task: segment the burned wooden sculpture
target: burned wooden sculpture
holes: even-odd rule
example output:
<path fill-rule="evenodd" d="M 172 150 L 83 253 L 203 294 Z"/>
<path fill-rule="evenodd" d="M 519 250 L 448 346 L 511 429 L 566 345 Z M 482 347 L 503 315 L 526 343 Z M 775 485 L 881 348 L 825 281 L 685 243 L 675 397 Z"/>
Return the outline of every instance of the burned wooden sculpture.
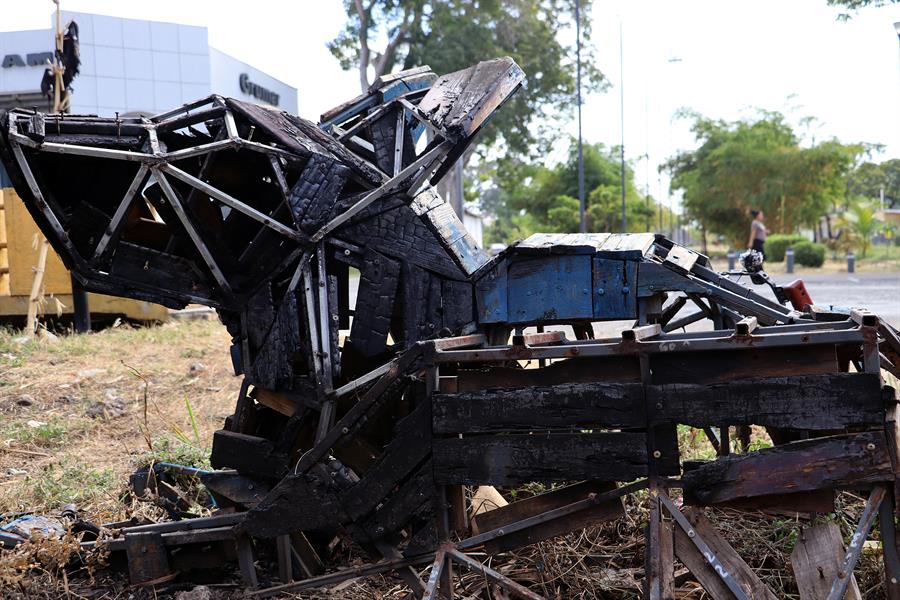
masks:
<path fill-rule="evenodd" d="M 900 341 L 895 330 L 864 310 L 827 310 L 803 301 L 798 286 L 779 287 L 758 272 L 753 279 L 774 289 L 777 302 L 712 269 L 707 258 L 654 234 L 535 235 L 490 259 L 477 245 L 433 186 L 525 77 L 508 57 L 438 78 L 426 67 L 383 77 L 366 94 L 323 115 L 318 125 L 286 113 L 216 96 L 146 119 L 113 119 L 12 111 L 0 117 L 0 156 L 36 221 L 86 289 L 178 306 L 193 302 L 214 306 L 231 334 L 234 368 L 245 379 L 234 412 L 214 438 L 211 461 L 218 471 L 200 476 L 223 511 L 207 519 L 118 528 L 107 547 L 126 554 L 136 584 L 197 565 L 190 549 L 212 544 L 232 546 L 248 586 L 257 586 L 252 552 L 269 544 L 276 549 L 283 585 L 251 593 L 260 596 L 322 586 L 375 573 L 396 572 L 416 597 L 452 596 L 452 566 L 473 569 L 520 598 L 540 597 L 467 555 L 468 551 L 504 552 L 622 515 L 622 496 L 650 490 L 645 595 L 671 599 L 676 555 L 715 598 L 768 598 L 773 596 L 703 516 L 700 506 L 827 508 L 836 489 L 866 490 L 870 501 L 847 552 L 832 556 L 836 571 L 827 598 L 843 598 L 863 541 L 880 515 L 888 594 L 900 598 L 895 522 L 898 462 L 896 398 L 880 371 L 900 372 Z M 526 482 L 560 484 L 546 493 L 470 518 L 467 486 L 507 486 Z M 679 423 L 704 429 L 720 458 L 700 463 L 681 460 L 676 433 Z M 339 570 L 322 560 L 322 551 L 338 535 L 371 555 L 369 565 Z M 734 455 L 728 427 L 765 426 L 778 446 Z M 593 322 L 629 321 L 619 339 L 594 339 Z M 713 326 L 697 332 L 677 331 L 703 319 Z M 690 510 L 673 503 L 673 490 L 680 490 Z M 351 268 L 360 274 L 354 302 Z M 416 567 L 433 564 L 426 581 Z"/>

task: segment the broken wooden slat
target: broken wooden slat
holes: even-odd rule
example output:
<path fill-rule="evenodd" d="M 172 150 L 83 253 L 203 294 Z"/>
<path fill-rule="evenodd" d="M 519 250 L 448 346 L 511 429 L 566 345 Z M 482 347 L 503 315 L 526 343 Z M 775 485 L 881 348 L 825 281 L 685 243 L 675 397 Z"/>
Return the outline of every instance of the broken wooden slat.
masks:
<path fill-rule="evenodd" d="M 743 455 L 731 455 L 706 464 L 684 474 L 685 490 L 702 503 L 716 503 L 734 499 L 791 492 L 824 489 L 893 480 L 894 474 L 883 431 L 871 431 L 861 433 L 833 436 L 796 442 Z"/>
<path fill-rule="evenodd" d="M 563 487 L 478 514 L 473 520 L 473 533 L 495 530 L 524 519 L 586 499 L 592 494 L 601 493 L 615 489 L 615 484 L 600 482 L 583 482 L 578 484 Z M 570 515 L 563 519 L 558 519 L 539 524 L 531 528 L 504 536 L 500 536 L 485 543 L 485 550 L 491 554 L 503 552 L 565 534 L 595 524 L 621 517 L 624 513 L 621 499 L 616 498 Z"/>
<path fill-rule="evenodd" d="M 801 529 L 797 542 L 791 554 L 791 564 L 801 600 L 821 600 L 826 598 L 838 573 L 844 548 L 838 523 L 830 522 L 807 528 Z M 849 579 L 849 587 L 844 598 L 848 600 L 859 600 L 861 595 L 855 578 L 851 572 Z"/>
<path fill-rule="evenodd" d="M 736 583 L 749 600 L 777 600 L 775 596 L 731 546 L 720 535 L 709 521 L 696 509 L 687 509 L 682 512 L 692 528 L 686 531 L 681 527 L 675 527 L 675 555 L 683 562 L 715 600 L 732 600 L 735 595 L 728 583 Z M 702 537 L 712 554 L 705 556 L 697 547 L 694 540 Z"/>

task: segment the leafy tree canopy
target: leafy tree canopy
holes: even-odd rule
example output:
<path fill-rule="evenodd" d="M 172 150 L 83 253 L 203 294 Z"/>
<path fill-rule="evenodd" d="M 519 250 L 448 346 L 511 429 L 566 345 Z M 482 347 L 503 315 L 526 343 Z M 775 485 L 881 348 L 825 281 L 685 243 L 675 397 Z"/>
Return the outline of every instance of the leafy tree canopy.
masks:
<path fill-rule="evenodd" d="M 862 8 L 871 7 L 881 7 L 890 4 L 900 3 L 900 0 L 827 0 L 829 6 L 835 6 L 844 8 L 849 11 L 856 12 Z M 846 13 L 842 13 L 837 17 L 841 20 L 848 20 L 853 16 L 850 12 Z"/>
<path fill-rule="evenodd" d="M 683 204 L 688 217 L 698 221 L 702 231 L 722 234 L 738 247 L 746 242 L 750 209 L 764 210 L 768 228 L 773 232 L 792 233 L 802 226 L 811 226 L 833 206 L 844 203 L 847 176 L 863 149 L 862 145 L 844 145 L 833 139 L 809 147 L 803 146 L 784 116 L 776 112 L 760 112 L 758 118 L 732 122 L 710 119 L 695 113 L 685 114 L 694 121 L 692 128 L 699 145 L 695 150 L 679 153 L 664 166 L 672 175 L 672 188 L 683 190 Z"/>
<path fill-rule="evenodd" d="M 527 76 L 527 87 L 515 95 L 507 108 L 499 112 L 481 135 L 481 142 L 487 144 L 502 139 L 510 152 L 523 155 L 542 150 L 557 136 L 559 120 L 574 113 L 576 80 L 575 49 L 560 42 L 560 32 L 574 25 L 574 0 L 344 0 L 348 19 L 345 27 L 328 46 L 345 70 L 358 69 L 363 92 L 370 83 L 369 75 L 373 70 L 376 77 L 400 68 L 428 65 L 437 73 L 447 73 L 465 68 L 485 59 L 509 55 L 522 67 Z M 599 91 L 605 86 L 602 74 L 595 68 L 590 44 L 584 44 L 582 51 L 583 84 L 585 91 Z M 585 41 L 590 39 L 590 0 L 582 0 L 582 31 Z"/>
<path fill-rule="evenodd" d="M 520 161 L 500 161 L 492 178 L 497 185 L 480 194 L 483 209 L 494 217 L 488 232 L 488 238 L 493 242 L 507 242 L 527 236 L 534 232 L 577 232 L 580 225 L 577 176 L 577 146 L 573 139 L 567 160 L 553 167 Z M 584 149 L 587 230 L 594 232 L 621 232 L 621 188 L 618 148 L 608 148 L 601 144 L 585 144 Z M 636 187 L 632 167 L 626 165 L 626 218 L 629 231 L 645 231 L 655 229 L 660 208 L 654 200 L 642 194 Z"/>
<path fill-rule="evenodd" d="M 900 207 L 900 159 L 890 159 L 881 163 L 863 162 L 853 170 L 848 179 L 847 192 L 848 196 L 853 197 L 859 196 L 871 200 L 880 199 L 883 189 L 886 206 L 895 208 Z"/>

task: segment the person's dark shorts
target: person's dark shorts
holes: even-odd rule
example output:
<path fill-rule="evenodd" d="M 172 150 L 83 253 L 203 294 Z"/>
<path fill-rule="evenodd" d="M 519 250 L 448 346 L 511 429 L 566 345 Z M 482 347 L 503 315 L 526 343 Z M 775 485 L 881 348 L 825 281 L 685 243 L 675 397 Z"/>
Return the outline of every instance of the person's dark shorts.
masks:
<path fill-rule="evenodd" d="M 763 255 L 763 259 L 765 260 L 765 256 L 764 247 L 765 243 L 763 240 L 755 239 L 752 244 L 752 249 L 759 252 Z"/>

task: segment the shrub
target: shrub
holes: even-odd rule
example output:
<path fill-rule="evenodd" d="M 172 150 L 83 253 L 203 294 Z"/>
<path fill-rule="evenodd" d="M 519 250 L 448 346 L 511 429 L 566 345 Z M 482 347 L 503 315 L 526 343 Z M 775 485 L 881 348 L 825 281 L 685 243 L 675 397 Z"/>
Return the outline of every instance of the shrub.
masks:
<path fill-rule="evenodd" d="M 802 242 L 807 241 L 805 237 L 798 235 L 773 234 L 768 237 L 765 244 L 766 260 L 770 262 L 784 262 L 786 249 Z"/>
<path fill-rule="evenodd" d="M 821 267 L 825 261 L 826 247 L 822 244 L 815 243 L 808 241 L 803 241 L 793 246 L 795 260 L 798 264 L 809 267 Z"/>

